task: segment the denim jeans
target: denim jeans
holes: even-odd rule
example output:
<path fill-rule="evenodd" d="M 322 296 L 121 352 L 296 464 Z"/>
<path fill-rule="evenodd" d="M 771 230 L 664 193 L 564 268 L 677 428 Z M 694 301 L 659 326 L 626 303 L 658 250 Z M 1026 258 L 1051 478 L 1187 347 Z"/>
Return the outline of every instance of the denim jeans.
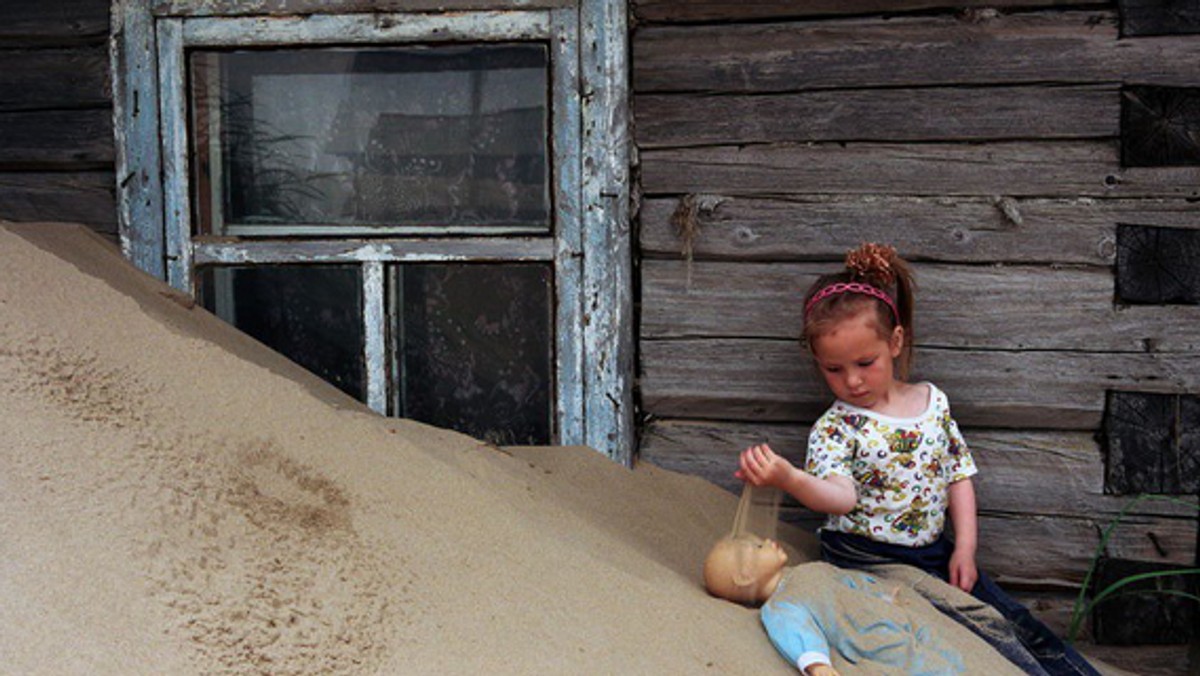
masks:
<path fill-rule="evenodd" d="M 990 608 L 939 592 L 931 585 L 916 585 L 917 591 L 928 598 L 939 610 L 970 629 L 1017 666 L 1031 674 L 1098 676 L 1098 672 L 1080 655 L 1039 621 L 1023 606 L 998 587 L 986 574 L 979 572 L 979 579 L 971 591 L 973 597 Z M 908 564 L 944 581 L 948 580 L 948 563 L 954 547 L 944 536 L 931 545 L 912 547 L 877 542 L 861 536 L 822 530 L 820 536 L 823 559 L 844 568 L 870 569 L 885 568 L 890 564 Z M 875 570 L 877 574 L 888 575 L 881 570 Z M 999 612 L 1002 622 L 992 610 Z"/>

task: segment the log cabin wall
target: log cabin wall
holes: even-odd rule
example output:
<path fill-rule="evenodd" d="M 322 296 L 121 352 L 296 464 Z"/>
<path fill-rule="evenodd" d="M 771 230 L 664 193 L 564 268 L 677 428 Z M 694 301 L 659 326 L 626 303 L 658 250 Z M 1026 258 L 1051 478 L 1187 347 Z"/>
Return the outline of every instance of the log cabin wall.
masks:
<path fill-rule="evenodd" d="M 829 2 L 642 0 L 633 3 L 632 80 L 641 192 L 639 226 L 639 389 L 644 421 L 640 458 L 702 476 L 733 489 L 737 451 L 763 440 L 799 463 L 804 456 L 809 426 L 831 401 L 798 342 L 801 295 L 818 274 L 836 269 L 843 253 L 865 239 L 893 243 L 917 269 L 917 376 L 945 389 L 979 463 L 980 563 L 1014 588 L 1059 590 L 1038 611 L 1053 616 L 1082 581 L 1104 525 L 1141 491 L 1176 493 L 1192 506 L 1151 499 L 1131 511 L 1106 552 L 1115 559 L 1191 565 L 1197 561 L 1196 483 L 1200 418 L 1170 414 L 1200 402 L 1200 259 L 1179 260 L 1200 234 L 1200 25 L 1185 11 L 1159 27 L 1151 18 L 1163 3 L 1139 2 L 1119 9 L 1114 3 L 1013 1 L 984 3 L 905 0 Z M 1158 439 L 1146 472 L 1159 480 L 1115 488 L 1105 461 L 1120 430 Z M 1118 278 L 1158 288 L 1177 276 L 1186 290 L 1166 304 L 1121 297 Z M 1164 421 L 1153 435 L 1140 424 L 1136 405 L 1146 397 L 1166 399 Z M 1193 478 L 1178 490 L 1160 491 L 1164 465 Z M 1149 148 L 1149 162 L 1133 160 L 1138 145 Z M 1158 146 L 1183 146 L 1181 160 Z M 1148 108 L 1150 121 L 1130 122 Z M 1175 103 L 1155 105 L 1158 94 Z"/>
<path fill-rule="evenodd" d="M 67 221 L 85 223 L 115 242 L 117 238 L 111 91 L 108 59 L 109 5 L 108 0 L 56 0 L 52 2 L 0 2 L 0 128 L 0 219 L 14 221 Z"/>

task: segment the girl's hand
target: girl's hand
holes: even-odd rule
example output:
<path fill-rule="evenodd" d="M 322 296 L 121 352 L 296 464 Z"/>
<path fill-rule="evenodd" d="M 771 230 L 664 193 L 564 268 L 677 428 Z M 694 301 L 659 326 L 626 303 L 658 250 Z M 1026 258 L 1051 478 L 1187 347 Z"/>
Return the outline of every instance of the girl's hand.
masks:
<path fill-rule="evenodd" d="M 978 579 L 978 573 L 973 553 L 956 548 L 949 561 L 949 581 L 951 585 L 970 593 Z"/>
<path fill-rule="evenodd" d="M 769 486 L 784 489 L 795 468 L 790 462 L 777 454 L 767 444 L 760 444 L 748 448 L 742 452 L 739 461 L 739 470 L 734 473 L 736 477 L 757 487 L 762 486 Z"/>

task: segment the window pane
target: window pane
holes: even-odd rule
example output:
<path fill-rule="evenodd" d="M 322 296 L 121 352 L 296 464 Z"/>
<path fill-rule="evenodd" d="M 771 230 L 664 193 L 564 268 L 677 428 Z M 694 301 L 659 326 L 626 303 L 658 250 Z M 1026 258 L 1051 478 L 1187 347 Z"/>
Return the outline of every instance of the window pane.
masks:
<path fill-rule="evenodd" d="M 398 383 L 395 409 L 398 415 L 457 430 L 497 444 L 547 444 L 553 442 L 552 313 L 553 283 L 549 264 L 429 264 L 392 267 L 392 278 L 394 380 Z"/>
<path fill-rule="evenodd" d="M 360 271 L 357 266 L 261 266 L 201 268 L 199 272 L 201 302 L 210 311 L 361 401 L 365 399 L 364 376 L 364 347 Z"/>
<path fill-rule="evenodd" d="M 548 144 L 548 53 L 540 42 L 384 49 L 300 49 L 265 51 L 195 52 L 190 55 L 192 118 L 195 141 L 196 217 L 203 233 L 252 235 L 385 232 L 389 229 L 537 231 L 549 230 L 550 211 Z"/>

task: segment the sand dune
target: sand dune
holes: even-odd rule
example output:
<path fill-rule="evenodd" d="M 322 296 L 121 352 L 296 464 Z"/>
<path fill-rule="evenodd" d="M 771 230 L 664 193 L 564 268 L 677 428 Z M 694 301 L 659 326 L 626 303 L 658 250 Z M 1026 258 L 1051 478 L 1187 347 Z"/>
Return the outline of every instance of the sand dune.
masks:
<path fill-rule="evenodd" d="M 700 586 L 700 562 L 711 543 L 729 529 L 735 498 L 703 481 L 644 466 L 626 471 L 586 448 L 499 449 L 455 433 L 376 415 L 125 264 L 118 253 L 82 227 L 36 224 L 0 227 L 0 516 L 0 651 L 8 674 L 646 673 L 791 673 L 764 637 L 754 612 L 708 597 Z M 788 530 L 785 537 L 798 558 L 811 551 L 808 537 Z M 963 649 L 988 660 L 988 650 L 967 638 Z"/>

